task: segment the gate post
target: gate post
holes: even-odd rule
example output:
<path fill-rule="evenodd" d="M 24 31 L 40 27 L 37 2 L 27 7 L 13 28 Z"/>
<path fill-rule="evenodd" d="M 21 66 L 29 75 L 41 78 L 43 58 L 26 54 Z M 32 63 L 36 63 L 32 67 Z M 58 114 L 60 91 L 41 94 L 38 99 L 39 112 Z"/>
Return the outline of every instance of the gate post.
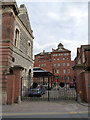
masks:
<path fill-rule="evenodd" d="M 48 102 L 49 100 L 49 75 L 48 77 Z"/>
<path fill-rule="evenodd" d="M 22 100 L 22 89 L 23 91 L 22 81 L 23 77 L 21 77 L 21 102 Z"/>

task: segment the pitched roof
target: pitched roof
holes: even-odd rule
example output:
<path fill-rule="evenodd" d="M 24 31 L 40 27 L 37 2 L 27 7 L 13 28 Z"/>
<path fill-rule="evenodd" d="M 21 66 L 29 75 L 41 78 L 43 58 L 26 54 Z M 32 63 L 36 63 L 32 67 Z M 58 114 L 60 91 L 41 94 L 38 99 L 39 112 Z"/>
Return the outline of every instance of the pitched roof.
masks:
<path fill-rule="evenodd" d="M 27 10 L 24 4 L 21 4 L 19 10 L 18 18 L 19 16 L 19 18 L 23 23 L 29 32 L 33 35 L 32 32 L 33 32 L 31 28 L 30 22 Z"/>
<path fill-rule="evenodd" d="M 58 48 L 54 50 L 52 51 L 54 52 L 72 52 L 70 50 L 63 48 Z"/>

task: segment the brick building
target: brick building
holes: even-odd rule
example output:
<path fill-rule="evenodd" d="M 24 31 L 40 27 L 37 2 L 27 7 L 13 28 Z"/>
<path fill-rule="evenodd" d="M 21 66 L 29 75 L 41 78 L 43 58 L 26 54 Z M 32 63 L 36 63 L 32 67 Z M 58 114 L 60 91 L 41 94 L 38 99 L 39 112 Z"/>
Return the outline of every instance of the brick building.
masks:
<path fill-rule="evenodd" d="M 70 83 L 68 82 L 73 81 L 73 68 L 72 70 L 73 64 L 75 62 L 71 61 L 71 51 L 68 50 L 64 48 L 64 47 L 61 43 L 59 44 L 57 49 L 52 49 L 52 52 L 46 52 L 44 51 L 36 55 L 35 56 L 34 67 L 41 67 L 41 68 L 54 74 L 55 78 L 54 80 L 56 81 L 57 80 L 59 82 L 63 82 Z"/>
<path fill-rule="evenodd" d="M 15 1 L 13 0 L 14 1 L 6 2 L 1 2 L 2 8 L 1 7 L 2 15 L 2 37 L 0 40 L 0 74 L 2 82 L 2 96 L 3 104 L 8 103 L 8 104 L 10 103 L 17 102 L 21 95 L 21 77 L 26 78 L 24 77 L 29 77 L 29 79 L 26 80 L 23 79 L 23 86 L 27 88 L 28 85 L 32 84 L 33 81 L 30 78 L 34 77 L 33 76 L 33 41 L 34 37 L 33 36 L 33 32 L 31 28 L 29 19 L 26 7 L 24 6 L 26 5 L 21 5 L 19 9 Z"/>
<path fill-rule="evenodd" d="M 73 67 L 74 69 L 74 79 L 76 80 L 77 90 L 77 98 L 83 100 L 81 101 L 85 101 L 90 102 L 90 94 L 89 96 L 90 92 L 90 79 L 89 81 L 90 75 L 90 45 L 81 45 L 81 47 L 79 48 L 77 48 L 77 55 L 75 59 L 75 66 Z"/>

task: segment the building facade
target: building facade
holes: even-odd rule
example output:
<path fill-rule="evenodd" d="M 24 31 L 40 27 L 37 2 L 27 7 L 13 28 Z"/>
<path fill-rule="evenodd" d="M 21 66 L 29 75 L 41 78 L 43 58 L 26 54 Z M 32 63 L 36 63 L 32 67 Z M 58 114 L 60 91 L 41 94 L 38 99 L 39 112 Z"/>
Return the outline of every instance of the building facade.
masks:
<path fill-rule="evenodd" d="M 23 77 L 24 78 L 28 77 L 29 75 L 29 79 L 25 80 L 25 82 L 23 78 L 23 86 L 27 88 L 27 86 L 32 84 L 33 80 L 31 79 L 33 76 L 33 39 L 34 39 L 33 35 L 33 31 L 32 31 L 28 15 L 27 10 L 25 6 L 26 5 L 21 5 L 19 9 L 15 1 L 10 1 L 12 2 L 2 2 L 2 38 L 0 41 L 0 52 L 1 60 L 0 60 L 2 64 L 1 65 L 1 69 L 2 67 L 1 73 L 0 71 L 2 78 L 2 95 L 3 103 L 7 102 L 8 96 L 8 84 L 10 79 L 7 78 L 9 77 L 11 78 L 10 74 L 15 75 L 15 80 L 18 81 Z M 20 88 L 20 86 L 18 86 L 17 89 L 21 89 Z M 22 71 L 20 73 L 20 75 L 18 71 Z M 21 80 L 20 83 L 18 84 L 21 84 Z M 15 91 L 17 92 L 19 90 Z M 20 92 L 19 94 L 21 94 Z"/>
<path fill-rule="evenodd" d="M 90 75 L 90 45 L 81 45 L 81 47 L 79 48 L 77 48 L 77 55 L 75 59 L 75 66 L 73 67 L 74 71 L 74 78 L 76 82 L 77 88 L 77 95 L 78 101 L 80 99 L 82 101 L 90 102 L 90 94 L 89 96 L 90 92 L 90 79 L 89 81 Z"/>
<path fill-rule="evenodd" d="M 72 70 L 73 65 L 73 61 L 71 61 L 71 51 L 68 50 L 64 48 L 64 47 L 61 43 L 59 44 L 57 49 L 52 49 L 52 52 L 47 52 L 43 51 L 43 52 L 36 55 L 35 56 L 34 67 L 40 67 L 47 71 L 48 71 L 54 74 L 55 78 L 54 82 L 55 81 L 56 81 L 60 83 L 61 82 L 63 82 L 70 83 L 68 82 L 73 81 L 73 68 Z"/>

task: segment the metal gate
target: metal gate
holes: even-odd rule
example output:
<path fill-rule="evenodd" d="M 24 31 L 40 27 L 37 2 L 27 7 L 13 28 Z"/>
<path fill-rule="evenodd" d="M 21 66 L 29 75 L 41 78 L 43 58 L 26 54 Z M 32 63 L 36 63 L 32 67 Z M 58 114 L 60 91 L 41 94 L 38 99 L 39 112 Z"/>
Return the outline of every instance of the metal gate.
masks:
<path fill-rule="evenodd" d="M 43 85 L 43 83 L 40 83 L 38 82 L 37 84 L 45 87 L 45 93 L 42 93 L 41 96 L 37 95 L 34 95 L 30 96 L 30 86 L 32 86 L 32 83 L 28 83 L 34 78 L 23 77 L 22 80 L 22 85 L 21 96 L 22 100 L 35 101 L 53 101 L 68 100 L 76 100 L 76 91 L 75 87 L 70 87 L 70 85 L 66 83 L 63 83 L 65 84 L 60 86 L 60 83 L 57 84 L 54 82 L 53 81 L 51 85 L 48 81 L 48 83 L 44 83 L 45 84 Z"/>

